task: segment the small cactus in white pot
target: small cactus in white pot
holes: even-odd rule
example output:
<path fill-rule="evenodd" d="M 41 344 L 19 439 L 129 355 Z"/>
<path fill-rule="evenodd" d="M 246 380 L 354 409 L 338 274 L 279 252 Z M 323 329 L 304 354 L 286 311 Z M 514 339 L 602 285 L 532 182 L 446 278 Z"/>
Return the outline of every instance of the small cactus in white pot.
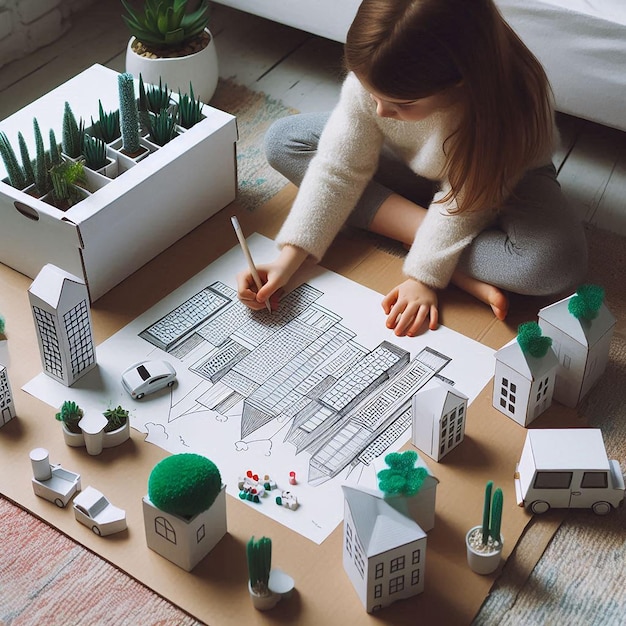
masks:
<path fill-rule="evenodd" d="M 490 574 L 496 570 L 500 562 L 503 545 L 503 539 L 500 531 L 503 505 L 503 494 L 501 488 L 497 488 L 492 495 L 493 481 L 488 481 L 486 485 L 483 512 L 483 524 L 471 528 L 466 535 L 466 544 L 468 564 L 473 571 L 483 575 Z"/>

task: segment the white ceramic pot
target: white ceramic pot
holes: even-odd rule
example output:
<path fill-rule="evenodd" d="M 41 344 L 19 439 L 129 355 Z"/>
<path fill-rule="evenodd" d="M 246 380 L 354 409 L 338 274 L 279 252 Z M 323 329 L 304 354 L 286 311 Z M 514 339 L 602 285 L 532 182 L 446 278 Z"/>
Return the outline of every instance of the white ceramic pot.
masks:
<path fill-rule="evenodd" d="M 84 447 L 85 443 L 84 436 L 82 432 L 78 433 L 74 433 L 69 430 L 63 422 L 61 425 L 65 443 L 71 447 Z"/>
<path fill-rule="evenodd" d="M 209 30 L 205 29 L 210 37 L 210 42 L 204 49 L 194 54 L 183 57 L 173 58 L 159 58 L 153 59 L 140 56 L 135 53 L 132 48 L 135 37 L 130 38 L 127 46 L 125 66 L 127 72 L 131 74 L 137 79 L 141 73 L 144 83 L 159 85 L 159 78 L 175 94 L 189 92 L 189 82 L 192 84 L 195 97 L 200 99 L 204 103 L 209 103 L 216 89 L 219 75 L 217 54 L 214 39 Z"/>
<path fill-rule="evenodd" d="M 479 548 L 475 549 L 472 545 L 473 543 L 472 538 L 477 536 L 479 542 L 482 531 L 482 526 L 476 526 L 469 530 L 466 536 L 467 561 L 470 568 L 476 573 L 483 575 L 491 574 L 497 569 L 500 563 L 503 544 L 503 539 L 501 535 L 499 545 L 489 547 L 484 550 Z"/>
<path fill-rule="evenodd" d="M 249 594 L 252 600 L 255 609 L 263 611 L 273 608 L 282 597 L 278 594 L 269 591 L 266 595 L 257 594 L 252 588 L 249 580 L 248 585 Z"/>
<path fill-rule="evenodd" d="M 119 428 L 109 432 L 104 432 L 104 440 L 103 444 L 104 448 L 108 448 L 117 446 L 123 443 L 130 438 L 130 418 L 127 418 L 125 424 Z"/>

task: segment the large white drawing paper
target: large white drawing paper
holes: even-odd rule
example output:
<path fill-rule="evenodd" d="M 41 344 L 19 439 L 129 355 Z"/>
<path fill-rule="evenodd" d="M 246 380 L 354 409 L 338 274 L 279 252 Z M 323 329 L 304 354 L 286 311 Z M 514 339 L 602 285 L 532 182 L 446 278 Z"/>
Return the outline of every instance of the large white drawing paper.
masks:
<path fill-rule="evenodd" d="M 278 310 L 253 312 L 236 299 L 235 276 L 246 264 L 238 245 L 96 348 L 98 367 L 68 388 L 41 373 L 23 388 L 57 409 L 65 400 L 74 400 L 88 413 L 121 404 L 131 410 L 131 426 L 147 435 L 145 440 L 173 453 L 192 452 L 208 456 L 219 468 L 228 493 L 239 498 L 239 479 L 249 471 L 262 479 L 266 474 L 278 485 L 257 503 L 245 499 L 244 503 L 320 544 L 338 524 L 343 516 L 342 483 L 376 487 L 375 462 L 410 440 L 411 400 L 416 391 L 440 377 L 473 400 L 493 375 L 493 350 L 443 326 L 414 338 L 398 338 L 386 327 L 379 294 L 325 269 L 311 265 L 301 276 L 303 282 L 284 297 Z M 142 359 L 167 359 L 177 370 L 177 384 L 136 401 L 121 386 L 121 371 Z M 257 264 L 275 255 L 274 242 L 256 234 L 247 241 Z M 274 497 L 289 489 L 299 502 L 297 511 L 277 505 Z M 290 474 L 295 471 L 295 484 L 290 484 Z"/>

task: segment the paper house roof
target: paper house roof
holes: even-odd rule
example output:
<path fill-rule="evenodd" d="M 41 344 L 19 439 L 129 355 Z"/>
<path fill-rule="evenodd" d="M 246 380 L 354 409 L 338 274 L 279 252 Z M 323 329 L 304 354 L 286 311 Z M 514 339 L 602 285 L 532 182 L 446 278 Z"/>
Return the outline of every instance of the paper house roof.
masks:
<path fill-rule="evenodd" d="M 70 283 L 75 284 L 81 288 L 85 289 L 85 294 L 87 294 L 85 283 L 82 279 L 51 264 L 46 264 L 39 272 L 29 288 L 29 292 L 43 301 L 52 307 L 57 307 L 66 283 Z"/>
<path fill-rule="evenodd" d="M 616 319 L 603 303 L 599 309 L 597 317 L 588 322 L 579 320 L 569 312 L 568 307 L 569 301 L 574 297 L 573 295 L 539 310 L 538 317 L 555 327 L 559 329 L 581 345 L 591 347 L 615 325 Z"/>
<path fill-rule="evenodd" d="M 371 557 L 424 538 L 426 534 L 413 519 L 399 512 L 385 501 L 382 492 L 366 489 L 344 486 L 342 488 L 353 518 L 355 528 L 367 556 Z"/>
<path fill-rule="evenodd" d="M 546 375 L 552 369 L 557 367 L 559 363 L 557 358 L 553 350 L 549 349 L 543 357 L 537 358 L 528 354 L 524 354 L 516 339 L 513 339 L 494 354 L 497 360 L 507 365 L 517 372 L 525 378 L 531 380 L 539 379 Z"/>
<path fill-rule="evenodd" d="M 529 430 L 527 436 L 535 462 L 536 469 L 545 471 L 584 468 L 588 470 L 608 471 L 610 466 L 600 429 L 586 428 L 569 428 L 567 429 L 541 429 Z"/>
<path fill-rule="evenodd" d="M 459 404 L 459 401 L 469 401 L 468 397 L 453 386 L 443 381 L 439 381 L 436 386 L 422 390 L 418 392 L 420 406 L 426 410 L 433 413 L 439 412 L 442 416 L 448 413 Z"/>

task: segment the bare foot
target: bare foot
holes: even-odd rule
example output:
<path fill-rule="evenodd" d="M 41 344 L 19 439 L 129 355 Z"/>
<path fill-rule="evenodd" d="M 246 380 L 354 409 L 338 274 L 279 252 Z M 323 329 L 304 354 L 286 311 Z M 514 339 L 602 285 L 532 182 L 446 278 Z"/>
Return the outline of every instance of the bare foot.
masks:
<path fill-rule="evenodd" d="M 479 300 L 489 305 L 497 319 L 504 320 L 508 312 L 509 304 L 507 296 L 499 289 L 494 286 L 470 277 L 457 271 L 452 277 L 452 281 L 456 286 L 465 291 Z"/>

